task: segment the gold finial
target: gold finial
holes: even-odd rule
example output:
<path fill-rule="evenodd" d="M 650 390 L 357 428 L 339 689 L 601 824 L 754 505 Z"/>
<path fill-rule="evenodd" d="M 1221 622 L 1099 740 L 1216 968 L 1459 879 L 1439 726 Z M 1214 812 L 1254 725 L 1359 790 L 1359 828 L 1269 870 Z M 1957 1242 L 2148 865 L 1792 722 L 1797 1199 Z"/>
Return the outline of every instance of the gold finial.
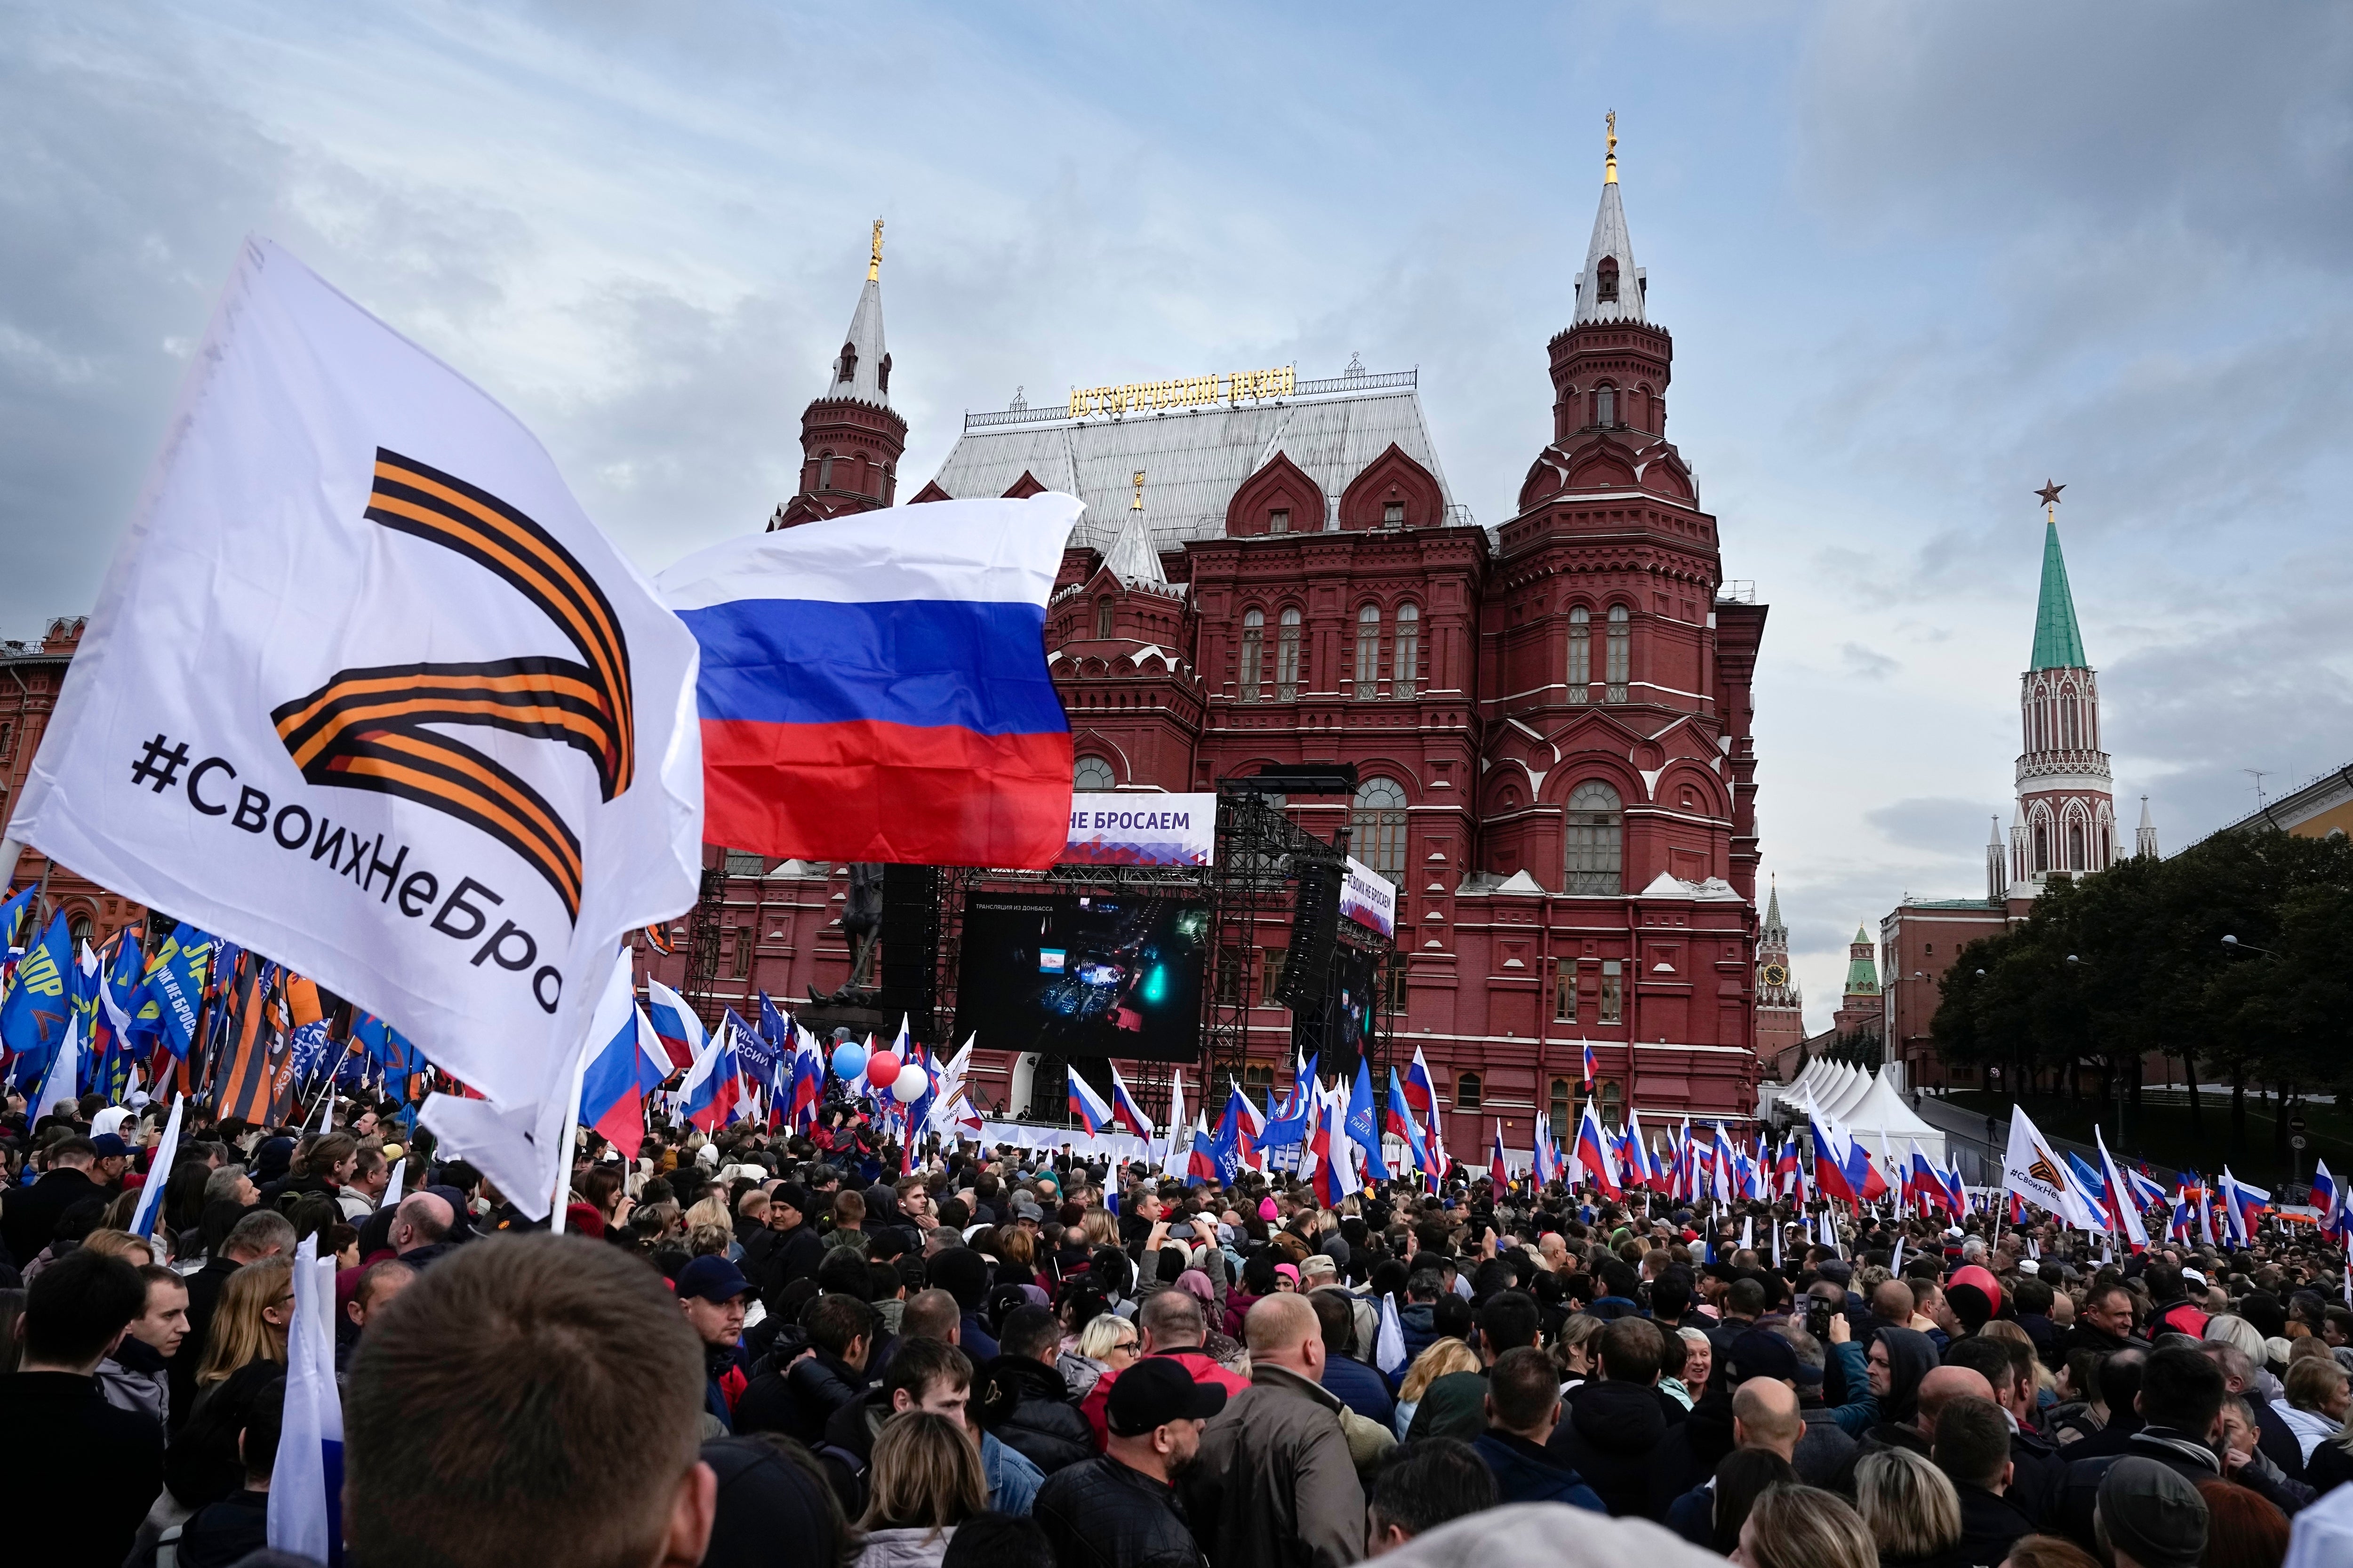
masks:
<path fill-rule="evenodd" d="M 1145 477 L 1145 470 L 1135 470 L 1133 476 L 1134 492 L 1131 506 L 1131 510 L 1143 510 L 1143 491 Z"/>
<path fill-rule="evenodd" d="M 1615 113 L 1613 109 L 1606 114 L 1606 141 L 1605 184 L 1618 184 L 1618 174 L 1615 150 L 1618 140 L 1615 125 Z"/>
<path fill-rule="evenodd" d="M 2055 526 L 2055 508 L 2058 503 L 2060 493 L 2066 486 L 2047 479 L 2045 487 L 2035 492 L 2046 504 L 2046 515 L 2049 521 Z"/>
<path fill-rule="evenodd" d="M 876 281 L 879 278 L 879 269 L 881 258 L 884 221 L 879 217 L 873 222 L 871 257 L 868 281 Z"/>

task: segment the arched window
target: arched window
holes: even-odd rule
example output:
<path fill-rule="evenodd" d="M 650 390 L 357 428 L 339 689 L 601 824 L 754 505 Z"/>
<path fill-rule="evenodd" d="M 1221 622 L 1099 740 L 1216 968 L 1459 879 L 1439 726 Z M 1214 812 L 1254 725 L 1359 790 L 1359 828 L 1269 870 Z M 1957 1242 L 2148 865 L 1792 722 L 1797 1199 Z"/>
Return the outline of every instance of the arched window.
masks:
<path fill-rule="evenodd" d="M 1244 1066 L 1241 1083 L 1246 1095 L 1255 1100 L 1262 1098 L 1272 1087 L 1274 1073 L 1272 1067 L 1265 1064 L 1250 1063 Z"/>
<path fill-rule="evenodd" d="M 1584 704 L 1588 700 L 1591 674 L 1589 611 L 1580 605 L 1571 609 L 1568 617 L 1568 641 L 1567 683 L 1567 700 L 1572 704 Z"/>
<path fill-rule="evenodd" d="M 1577 785 L 1567 802 L 1566 830 L 1567 850 L 1565 891 L 1574 895 L 1614 895 L 1621 892 L 1622 830 L 1621 800 L 1615 789 L 1598 779 Z"/>
<path fill-rule="evenodd" d="M 2088 869 L 2086 862 L 2086 844 L 2084 825 L 2080 819 L 2071 820 L 2068 826 L 2069 869 L 2078 871 Z"/>
<path fill-rule="evenodd" d="M 1351 824 L 1351 849 L 1356 858 L 1397 885 L 1402 885 L 1406 858 L 1407 797 L 1401 786 L 1393 780 L 1377 777 L 1362 782 L 1356 792 Z"/>
<path fill-rule="evenodd" d="M 1613 387 L 1604 385 L 1597 388 L 1594 395 L 1595 425 L 1606 427 L 1613 426 L 1616 422 L 1616 393 Z"/>
<path fill-rule="evenodd" d="M 2040 873 L 2051 869 L 2049 825 L 2038 819 L 2033 828 L 2034 858 L 2033 871 Z"/>
<path fill-rule="evenodd" d="M 1621 1119 L 1620 1113 L 1622 1103 L 1622 1089 L 1618 1079 L 1605 1079 L 1600 1087 L 1600 1116 L 1606 1125 L 1617 1126 Z"/>
<path fill-rule="evenodd" d="M 1455 1086 L 1454 1104 L 1457 1110 L 1477 1110 L 1482 1102 L 1482 1082 L 1478 1073 L 1466 1071 L 1458 1075 Z"/>
<path fill-rule="evenodd" d="M 1596 271 L 1596 298 L 1598 302 L 1617 302 L 1620 297 L 1620 267 L 1615 258 L 1605 256 L 1598 264 Z"/>
<path fill-rule="evenodd" d="M 1357 615 L 1355 656 L 1356 695 L 1360 697 L 1375 696 L 1379 673 L 1380 611 L 1377 605 L 1367 604 L 1360 607 Z"/>
<path fill-rule="evenodd" d="M 80 950 L 92 942 L 95 931 L 93 920 L 88 914 L 77 914 L 69 921 L 69 952 L 78 955 Z"/>
<path fill-rule="evenodd" d="M 1095 637 L 1099 639 L 1110 639 L 1113 634 L 1114 601 L 1111 596 L 1106 595 L 1098 599 L 1095 605 Z"/>
<path fill-rule="evenodd" d="M 1302 614 L 1295 606 L 1282 609 L 1280 617 L 1275 676 L 1277 701 L 1296 701 L 1301 679 L 1302 664 L 1301 651 Z"/>
<path fill-rule="evenodd" d="M 1393 664 L 1393 694 L 1399 699 L 1409 699 L 1416 695 L 1418 680 L 1419 648 L 1419 610 L 1415 605 L 1408 603 L 1398 606 Z"/>
<path fill-rule="evenodd" d="M 1608 620 L 1605 680 L 1607 684 L 1606 700 L 1611 702 L 1627 701 L 1630 663 L 1630 616 L 1626 605 L 1619 605 L 1610 608 Z"/>
<path fill-rule="evenodd" d="M 1556 1144 L 1566 1144 L 1570 1141 L 1571 1097 L 1569 1080 L 1564 1078 L 1556 1078 L 1550 1080 L 1550 1113 L 1553 1138 Z"/>
<path fill-rule="evenodd" d="M 887 353 L 878 366 L 878 391 L 887 395 L 892 361 Z"/>
<path fill-rule="evenodd" d="M 1263 633 L 1264 618 L 1262 611 L 1253 608 L 1244 614 L 1240 664 L 1240 700 L 1250 702 L 1260 701 L 1263 648 Z"/>
<path fill-rule="evenodd" d="M 817 490 L 821 492 L 831 489 L 834 455 L 828 449 L 820 453 Z"/>
<path fill-rule="evenodd" d="M 1115 773 L 1111 764 L 1101 757 L 1088 755 L 1079 757 L 1074 763 L 1073 777 L 1073 790 L 1080 793 L 1094 793 L 1113 791 L 1116 786 Z"/>
<path fill-rule="evenodd" d="M 846 342 L 839 360 L 838 383 L 848 384 L 853 381 L 858 359 L 858 355 L 853 344 Z"/>

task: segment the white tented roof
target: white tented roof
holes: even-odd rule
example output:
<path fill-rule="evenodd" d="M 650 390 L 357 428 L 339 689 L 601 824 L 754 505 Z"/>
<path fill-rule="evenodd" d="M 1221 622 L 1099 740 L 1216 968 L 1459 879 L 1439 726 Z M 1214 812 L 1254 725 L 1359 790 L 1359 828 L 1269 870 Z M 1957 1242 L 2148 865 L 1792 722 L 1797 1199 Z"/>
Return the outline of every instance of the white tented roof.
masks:
<path fill-rule="evenodd" d="M 1882 1152 L 1883 1140 L 1886 1151 L 1900 1158 L 1908 1157 L 1910 1142 L 1916 1141 L 1931 1160 L 1942 1164 L 1947 1160 L 1945 1133 L 1922 1120 L 1880 1074 L 1870 1077 L 1867 1090 L 1846 1113 L 1839 1118 L 1854 1137 L 1869 1145 L 1874 1153 Z"/>
<path fill-rule="evenodd" d="M 1003 495 L 1027 472 L 1049 489 L 1077 495 L 1088 509 L 1071 542 L 1104 550 L 1113 542 L 1133 498 L 1133 475 L 1142 469 L 1155 544 L 1172 552 L 1187 541 L 1222 536 L 1229 505 L 1242 483 L 1281 451 L 1324 491 L 1324 519 L 1300 521 L 1299 531 L 1335 526 L 1338 497 L 1392 444 L 1432 474 L 1450 510 L 1452 500 L 1415 389 L 1375 386 L 1363 391 L 1069 419 L 1012 419 L 1018 409 L 973 418 L 1005 423 L 968 424 L 932 481 L 955 500 Z M 1408 378 L 1399 375 L 1361 377 L 1367 384 Z"/>

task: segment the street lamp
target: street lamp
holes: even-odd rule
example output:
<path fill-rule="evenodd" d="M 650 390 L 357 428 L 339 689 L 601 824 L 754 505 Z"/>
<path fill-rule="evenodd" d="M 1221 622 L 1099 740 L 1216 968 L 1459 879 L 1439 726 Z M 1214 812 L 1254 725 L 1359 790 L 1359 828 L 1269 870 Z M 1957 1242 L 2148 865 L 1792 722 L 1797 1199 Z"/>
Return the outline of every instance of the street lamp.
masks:
<path fill-rule="evenodd" d="M 2242 942 L 2234 934 L 2225 934 L 2221 939 L 2221 943 L 2230 951 L 2261 953 L 2266 956 L 2278 956 L 2274 951 Z"/>

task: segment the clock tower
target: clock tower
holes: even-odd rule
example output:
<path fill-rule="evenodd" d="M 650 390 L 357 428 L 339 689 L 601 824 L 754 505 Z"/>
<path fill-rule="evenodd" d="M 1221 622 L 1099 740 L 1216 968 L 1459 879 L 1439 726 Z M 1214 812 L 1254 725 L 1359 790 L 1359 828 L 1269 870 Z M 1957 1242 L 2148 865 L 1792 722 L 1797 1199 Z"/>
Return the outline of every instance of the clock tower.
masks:
<path fill-rule="evenodd" d="M 1767 1065 L 1767 1076 L 1782 1077 L 1776 1069 L 1783 1053 L 1799 1046 L 1806 1037 L 1800 989 L 1790 969 L 1788 932 L 1779 910 L 1777 886 L 1771 892 L 1759 933 L 1758 962 L 1756 978 L 1757 1053 Z"/>

